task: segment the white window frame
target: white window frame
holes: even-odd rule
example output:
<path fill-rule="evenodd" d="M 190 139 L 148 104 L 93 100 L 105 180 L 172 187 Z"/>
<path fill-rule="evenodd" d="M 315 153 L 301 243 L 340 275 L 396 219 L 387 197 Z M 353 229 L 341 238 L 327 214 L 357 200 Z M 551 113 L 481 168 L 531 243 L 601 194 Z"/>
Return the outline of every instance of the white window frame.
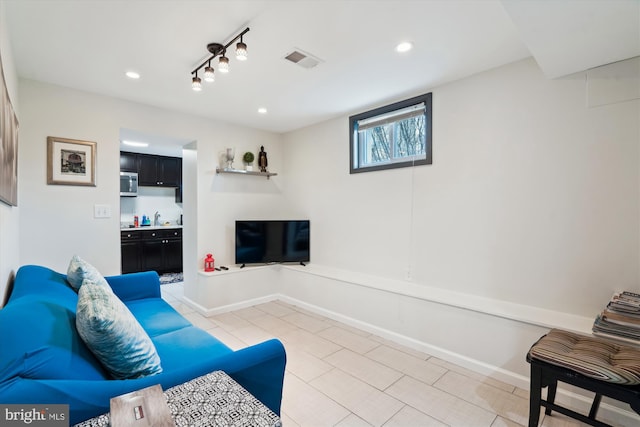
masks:
<path fill-rule="evenodd" d="M 432 164 L 432 92 L 385 106 L 349 117 L 350 141 L 350 174 L 428 164 Z M 397 122 L 418 116 L 424 116 L 424 153 L 413 155 L 403 155 L 395 152 L 396 148 Z M 389 144 L 389 158 L 383 161 L 372 161 L 368 143 L 370 142 L 368 137 L 370 133 L 365 131 L 372 128 L 379 128 L 383 125 L 388 132 Z M 390 128 L 385 127 L 389 125 L 394 125 Z"/>

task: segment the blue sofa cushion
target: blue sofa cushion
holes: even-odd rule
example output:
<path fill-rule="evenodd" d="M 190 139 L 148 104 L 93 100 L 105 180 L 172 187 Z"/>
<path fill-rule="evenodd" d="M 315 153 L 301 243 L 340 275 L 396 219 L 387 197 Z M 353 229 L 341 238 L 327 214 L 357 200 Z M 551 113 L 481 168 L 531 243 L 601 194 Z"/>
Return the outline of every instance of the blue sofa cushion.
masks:
<path fill-rule="evenodd" d="M 127 307 L 149 336 L 153 340 L 155 336 L 182 329 L 187 327 L 192 326 L 190 322 L 176 311 L 166 302 L 160 298 L 148 298 L 143 300 L 123 301 Z"/>
<path fill-rule="evenodd" d="M 192 326 L 184 328 L 153 337 L 153 340 L 163 363 L 163 367 L 168 371 L 177 371 L 191 369 L 189 365 L 189 360 L 205 360 L 214 355 L 218 357 L 229 354 L 233 354 L 235 352 L 223 343 L 202 329 Z M 189 353 L 185 354 L 184 349 L 189 348 Z"/>
<path fill-rule="evenodd" d="M 108 374 L 86 346 L 75 329 L 75 308 L 77 296 L 65 282 L 59 285 L 66 288 L 73 297 L 73 308 L 67 308 L 55 301 L 45 302 L 37 295 L 21 297 L 0 310 L 0 335 L 4 343 L 0 348 L 0 383 L 16 376 L 27 379 L 71 379 L 104 380 L 109 378 Z"/>
<path fill-rule="evenodd" d="M 90 349 L 115 379 L 124 379 L 144 377 L 162 372 L 160 360 L 153 342 L 126 306 L 117 297 L 108 286 L 104 286 L 85 279 L 79 289 L 76 316 L 76 327 L 80 335 Z"/>
<path fill-rule="evenodd" d="M 68 268 L 67 275 L 67 280 L 73 289 L 77 292 L 86 278 L 94 283 L 106 286 L 109 286 L 106 280 L 97 269 L 77 255 L 73 255 Z"/>

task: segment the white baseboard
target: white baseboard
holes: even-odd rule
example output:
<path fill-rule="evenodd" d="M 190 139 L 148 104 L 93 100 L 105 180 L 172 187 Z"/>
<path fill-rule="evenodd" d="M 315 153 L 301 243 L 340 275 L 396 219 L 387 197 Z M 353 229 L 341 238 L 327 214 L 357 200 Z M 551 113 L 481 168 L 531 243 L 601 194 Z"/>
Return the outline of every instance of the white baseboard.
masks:
<path fill-rule="evenodd" d="M 256 305 L 261 304 L 280 299 L 280 295 L 275 294 L 265 296 L 239 302 L 223 306 L 208 309 L 184 296 L 182 298 L 182 302 L 186 304 L 204 316 L 209 317 L 228 312 L 250 307 Z"/>

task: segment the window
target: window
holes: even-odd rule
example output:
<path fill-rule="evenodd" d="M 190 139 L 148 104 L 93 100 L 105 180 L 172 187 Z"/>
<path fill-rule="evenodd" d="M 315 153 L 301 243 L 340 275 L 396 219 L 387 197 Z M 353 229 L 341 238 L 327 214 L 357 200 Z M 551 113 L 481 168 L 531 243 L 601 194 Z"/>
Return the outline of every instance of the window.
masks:
<path fill-rule="evenodd" d="M 432 163 L 432 134 L 431 130 L 432 104 L 432 94 L 428 93 L 423 95 L 366 112 L 352 116 L 349 120 L 350 136 L 350 173 L 355 173 L 428 164 Z"/>

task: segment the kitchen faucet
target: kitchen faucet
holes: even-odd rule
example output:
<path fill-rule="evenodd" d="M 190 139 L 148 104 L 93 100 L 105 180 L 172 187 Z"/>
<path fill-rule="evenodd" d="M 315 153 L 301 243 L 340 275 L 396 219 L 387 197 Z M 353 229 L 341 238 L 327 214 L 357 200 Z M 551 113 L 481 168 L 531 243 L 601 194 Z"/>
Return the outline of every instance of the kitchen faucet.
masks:
<path fill-rule="evenodd" d="M 159 225 L 159 221 L 160 215 L 158 211 L 156 211 L 154 215 L 154 226 L 158 226 Z"/>

